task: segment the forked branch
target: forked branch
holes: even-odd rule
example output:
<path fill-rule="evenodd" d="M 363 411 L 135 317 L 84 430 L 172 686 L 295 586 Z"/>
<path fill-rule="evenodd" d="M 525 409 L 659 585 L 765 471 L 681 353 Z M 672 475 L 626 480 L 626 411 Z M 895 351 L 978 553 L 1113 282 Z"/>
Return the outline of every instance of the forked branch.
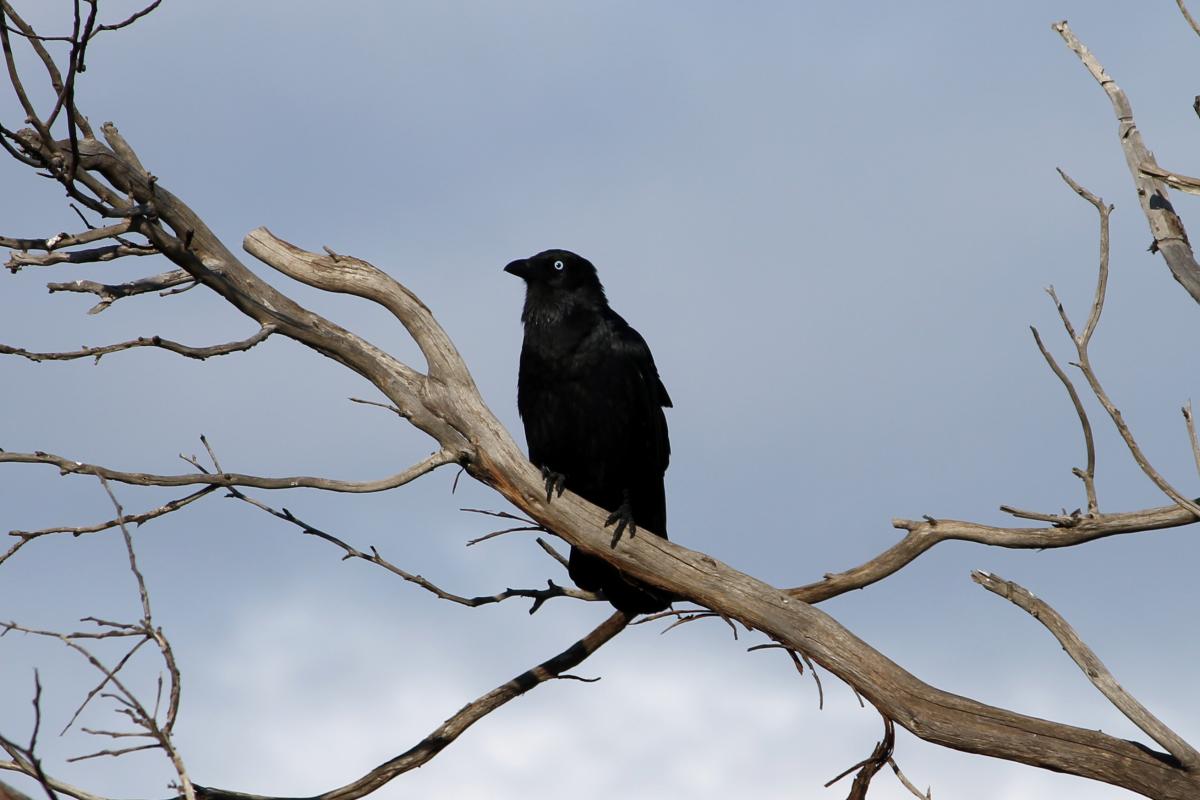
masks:
<path fill-rule="evenodd" d="M 357 482 L 307 476 L 272 478 L 233 473 L 199 473 L 179 475 L 165 475 L 120 471 L 97 465 L 83 463 L 45 452 L 21 453 L 0 450 L 0 463 L 24 463 L 57 465 L 62 475 L 92 475 L 116 482 L 144 486 L 184 486 L 199 485 L 222 486 L 239 486 L 263 489 L 313 488 L 346 493 L 371 493 L 389 490 L 408 483 L 438 467 L 458 461 L 457 454 L 444 450 L 437 451 L 408 469 L 384 479 Z"/>
<path fill-rule="evenodd" d="M 1170 202 L 1162 181 L 1152 173 L 1157 164 L 1153 155 L 1146 147 L 1135 122 L 1131 105 L 1125 94 L 1091 52 L 1072 32 L 1066 21 L 1060 21 L 1052 26 L 1109 97 L 1118 122 L 1118 138 L 1137 191 L 1138 198 L 1150 227 L 1154 242 L 1151 249 L 1162 253 L 1174 277 L 1196 301 L 1200 303 L 1200 267 L 1195 258 L 1182 222 Z"/>

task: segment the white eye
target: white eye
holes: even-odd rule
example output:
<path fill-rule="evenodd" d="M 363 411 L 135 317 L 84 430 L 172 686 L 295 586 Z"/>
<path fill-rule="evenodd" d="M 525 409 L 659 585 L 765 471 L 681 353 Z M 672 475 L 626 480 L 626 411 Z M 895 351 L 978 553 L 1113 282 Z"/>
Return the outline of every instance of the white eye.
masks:
<path fill-rule="evenodd" d="M 562 260 L 558 260 L 554 262 L 553 266 L 556 271 L 560 271 L 564 269 L 564 264 Z"/>

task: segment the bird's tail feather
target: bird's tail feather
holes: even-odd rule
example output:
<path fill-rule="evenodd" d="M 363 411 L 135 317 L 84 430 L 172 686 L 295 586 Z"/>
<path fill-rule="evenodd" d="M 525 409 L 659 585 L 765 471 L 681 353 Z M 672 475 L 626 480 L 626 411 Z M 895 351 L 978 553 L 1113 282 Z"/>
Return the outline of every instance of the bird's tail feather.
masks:
<path fill-rule="evenodd" d="M 628 578 L 615 567 L 602 559 L 572 547 L 569 561 L 569 575 L 578 587 L 587 591 L 603 591 L 609 602 L 618 609 L 629 614 L 653 613 L 665 610 L 674 598 L 667 593 Z"/>

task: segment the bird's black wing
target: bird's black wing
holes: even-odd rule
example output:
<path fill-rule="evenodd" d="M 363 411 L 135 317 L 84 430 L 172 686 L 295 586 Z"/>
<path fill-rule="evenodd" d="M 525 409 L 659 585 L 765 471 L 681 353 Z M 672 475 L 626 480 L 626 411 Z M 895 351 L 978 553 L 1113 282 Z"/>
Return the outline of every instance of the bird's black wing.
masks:
<path fill-rule="evenodd" d="M 672 406 L 671 400 L 660 378 L 650 350 L 642 336 L 614 312 L 610 312 L 607 326 L 611 334 L 611 354 L 605 376 L 613 419 L 622 429 L 611 431 L 620 441 L 619 473 L 609 478 L 630 495 L 634 519 L 638 526 L 666 536 L 666 519 L 663 475 L 669 463 L 670 449 L 668 430 L 663 408 Z"/>

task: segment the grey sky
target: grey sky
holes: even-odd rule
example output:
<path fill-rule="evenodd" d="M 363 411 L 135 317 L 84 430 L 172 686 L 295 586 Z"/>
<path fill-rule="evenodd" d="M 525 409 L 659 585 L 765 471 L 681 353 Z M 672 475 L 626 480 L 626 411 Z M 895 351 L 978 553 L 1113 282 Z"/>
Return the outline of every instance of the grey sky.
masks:
<path fill-rule="evenodd" d="M 1076 321 L 1087 316 L 1097 253 L 1095 212 L 1060 183 L 1056 165 L 1114 204 L 1111 295 L 1091 352 L 1098 372 L 1156 466 L 1187 493 L 1200 495 L 1178 407 L 1195 393 L 1195 306 L 1152 255 L 1104 95 L 1048 26 L 1066 17 L 1131 97 L 1142 131 L 1164 167 L 1197 175 L 1193 99 L 1200 44 L 1170 2 L 680 3 L 212 2 L 168 3 L 134 29 L 98 39 L 78 92 L 93 121 L 114 120 L 151 170 L 232 245 L 258 224 L 311 250 L 324 245 L 374 261 L 421 295 L 459 345 L 491 407 L 516 435 L 515 383 L 522 287 L 501 266 L 547 246 L 571 247 L 596 262 L 615 307 L 647 338 L 674 401 L 668 492 L 672 537 L 780 586 L 797 585 L 866 560 L 898 538 L 888 520 L 925 514 L 1007 524 L 999 503 L 1051 511 L 1084 503 L 1071 469 L 1084 458 L 1075 413 L 1028 336 L 1033 322 L 1063 362 L 1068 344 L 1042 287 L 1054 283 Z M 449 605 L 244 506 L 213 497 L 137 534 L 157 613 L 186 666 L 181 746 L 199 783 L 274 794 L 322 792 L 409 747 L 463 703 L 577 639 L 605 610 L 557 601 L 530 618 L 521 603 L 472 611 Z M 844 797 L 821 784 L 871 751 L 878 719 L 826 674 L 826 711 L 779 653 L 747 653 L 722 624 L 696 623 L 660 638 L 650 625 L 626 633 L 578 670 L 605 680 L 545 686 L 481 723 L 426 768 L 398 780 L 377 796 L 516 797 L 571 791 L 575 797 Z M 1194 529 L 1143 534 L 1042 553 L 944 543 L 891 579 L 822 607 L 901 665 L 933 685 L 1017 710 L 1144 740 L 1096 694 L 1038 624 L 969 582 L 972 567 L 1020 581 L 1065 615 L 1133 693 L 1188 739 L 1200 741 L 1200 695 L 1182 680 L 1197 658 Z M 178 471 L 206 433 L 228 470 L 368 479 L 392 473 L 427 454 L 432 444 L 383 412 L 345 401 L 374 394 L 359 378 L 281 339 L 202 365 L 160 352 L 115 353 L 96 366 L 0 360 L 0 446 L 149 471 Z M 444 471 L 384 496 L 346 498 L 300 492 L 263 498 L 467 595 L 566 578 L 529 540 L 513 536 L 465 550 L 463 542 L 492 528 L 460 506 L 500 508 L 497 497 Z M 94 276 L 114 283 L 167 268 L 143 258 L 83 269 L 27 270 L 0 283 L 0 343 L 50 350 L 156 334 L 198 345 L 245 337 L 254 327 L 204 291 L 124 302 L 91 318 L 86 297 L 45 294 L 45 281 Z M 0 570 L 0 617 L 68 628 L 82 615 L 133 617 L 136 601 L 116 536 L 37 542 Z M 935 748 L 901 733 L 896 756 L 911 778 L 944 798 L 1123 798 L 1116 789 Z M 99 486 L 42 469 L 6 466 L 0 486 L 1 530 L 95 522 L 112 514 Z M 51 723 L 65 721 L 91 676 L 52 647 L 9 636 L 0 641 L 0 731 L 25 731 L 33 663 L 42 665 Z M 77 225 L 56 187 L 1 163 L 0 233 L 39 237 Z M 1103 510 L 1164 505 L 1094 406 Z M 62 777 L 112 796 L 162 796 L 169 773 L 159 757 L 64 766 Z M 415 350 L 382 310 L 268 277 L 299 300 L 404 358 Z M 149 508 L 172 494 L 116 488 L 128 510 Z M 78 735 L 46 742 L 49 761 L 91 746 Z M 35 2 L 29 17 L 61 15 L 69 3 Z M 909 796 L 882 774 L 871 797 Z M 0 106 L 6 125 L 22 117 L 8 95 Z M 1200 219 L 1191 198 L 1174 198 L 1187 221 Z"/>

